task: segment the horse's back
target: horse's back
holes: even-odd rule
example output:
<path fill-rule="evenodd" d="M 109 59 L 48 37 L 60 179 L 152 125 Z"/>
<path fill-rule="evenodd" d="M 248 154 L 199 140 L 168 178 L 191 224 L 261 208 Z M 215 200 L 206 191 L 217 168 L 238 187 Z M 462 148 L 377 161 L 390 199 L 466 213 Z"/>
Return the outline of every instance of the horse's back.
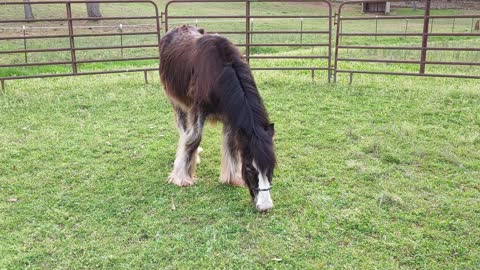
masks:
<path fill-rule="evenodd" d="M 160 76 L 161 80 L 164 85 L 166 93 L 170 98 L 187 106 L 191 105 L 193 101 L 190 96 L 190 92 L 193 69 L 193 60 L 195 56 L 195 47 L 196 41 L 201 35 L 200 33 L 195 31 L 190 27 L 182 26 L 171 31 L 161 39 L 160 46 Z"/>
<path fill-rule="evenodd" d="M 211 112 L 215 106 L 215 101 L 221 93 L 215 92 L 215 84 L 224 72 L 225 68 L 232 65 L 236 61 L 243 61 L 239 50 L 227 39 L 217 35 L 204 35 L 199 32 L 197 28 L 189 26 L 183 26 L 170 31 L 161 41 L 161 55 L 160 74 L 167 94 L 172 101 L 180 105 L 190 107 L 194 104 L 202 104 L 208 107 Z"/>

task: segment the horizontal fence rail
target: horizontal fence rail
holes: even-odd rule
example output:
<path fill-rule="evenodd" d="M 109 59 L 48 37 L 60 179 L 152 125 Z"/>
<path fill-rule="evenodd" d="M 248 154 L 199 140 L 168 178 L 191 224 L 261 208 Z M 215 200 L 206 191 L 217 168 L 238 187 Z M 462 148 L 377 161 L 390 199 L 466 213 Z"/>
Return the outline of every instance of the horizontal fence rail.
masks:
<path fill-rule="evenodd" d="M 245 60 L 251 64 L 253 70 L 303 70 L 310 71 L 313 80 L 316 71 L 326 71 L 328 83 L 332 77 L 336 83 L 338 74 L 350 74 L 350 84 L 354 74 L 385 75 L 480 79 L 480 75 L 473 72 L 466 74 L 455 73 L 451 74 L 431 72 L 431 67 L 451 67 L 455 66 L 474 69 L 480 67 L 480 62 L 474 58 L 462 62 L 455 58 L 451 59 L 429 60 L 429 56 L 434 52 L 471 53 L 480 53 L 480 46 L 468 47 L 464 45 L 452 46 L 432 46 L 432 39 L 449 37 L 454 40 L 480 38 L 480 32 L 474 31 L 474 23 L 480 20 L 480 14 L 458 15 L 430 15 L 431 0 L 426 0 L 424 16 L 404 16 L 388 15 L 368 16 L 343 16 L 345 6 L 378 1 L 379 0 L 355 0 L 343 2 L 339 5 L 337 13 L 333 14 L 333 4 L 328 0 L 176 0 L 167 2 L 164 11 L 159 13 L 157 5 L 151 0 L 60 0 L 29 2 L 33 5 L 53 5 L 64 10 L 64 17 L 57 14 L 51 18 L 21 19 L 0 19 L 0 30 L 18 31 L 0 36 L 0 42 L 17 42 L 15 46 L 0 47 L 0 57 L 16 55 L 17 59 L 13 62 L 4 62 L 0 59 L 0 81 L 4 92 L 6 80 L 85 75 L 110 74 L 126 72 L 143 72 L 146 82 L 148 71 L 159 71 L 157 66 L 142 67 L 135 65 L 130 69 L 122 69 L 117 65 L 112 66 L 114 70 L 106 70 L 102 63 L 111 63 L 145 61 L 159 64 L 161 30 L 167 31 L 173 26 L 182 24 L 186 21 L 198 25 L 200 20 L 203 23 L 240 23 L 240 29 L 230 30 L 217 26 L 205 29 L 210 33 L 236 36 L 235 45 L 243 50 Z M 144 16 L 135 13 L 131 16 L 105 16 L 97 18 L 71 15 L 80 13 L 74 7 L 90 2 L 127 6 L 134 4 L 143 4 L 152 7 L 152 13 Z M 301 2 L 320 3 L 324 5 L 324 14 L 289 14 L 287 7 L 281 15 L 255 15 L 255 3 L 303 3 Z M 224 14 L 192 15 L 173 15 L 187 5 L 216 3 L 237 4 L 244 7 L 236 14 L 227 13 L 227 6 Z M 284 20 L 292 20 L 299 23 L 299 30 L 273 28 L 261 29 L 254 22 L 274 22 Z M 375 28 L 358 31 L 344 31 L 343 24 L 365 21 L 374 23 Z M 386 57 L 375 58 L 370 56 L 372 50 L 380 50 L 384 52 L 402 52 L 409 55 L 409 59 L 398 59 Z M 405 22 L 403 31 L 395 32 L 388 30 L 379 32 L 377 28 L 393 20 L 401 20 Z M 311 64 L 280 66 L 275 64 L 268 66 L 266 61 L 274 61 L 280 59 L 291 61 L 309 60 Z M 390 39 L 420 39 L 416 42 L 396 43 L 390 46 L 381 46 L 376 41 L 383 38 Z M 100 59 L 96 56 L 85 59 L 80 56 L 86 53 L 109 51 L 121 52 L 121 56 L 111 55 Z M 57 73 L 35 74 L 35 67 L 62 67 L 61 72 Z M 30 56 L 49 53 L 65 54 L 63 58 L 52 60 L 47 57 L 40 57 L 40 61 L 32 61 Z M 471 20 L 471 25 L 464 27 L 463 32 L 455 31 L 455 20 Z M 32 42 L 59 43 L 58 47 L 49 46 L 44 48 L 29 46 Z M 90 21 L 111 23 L 126 22 L 118 25 L 78 25 Z M 417 71 L 387 68 L 390 63 L 398 67 L 411 66 L 418 67 Z M 442 20 L 453 20 L 451 32 L 445 30 L 444 25 L 441 31 Z M 304 23 L 307 19 L 323 21 L 314 23 L 314 28 L 304 29 Z M 24 2 L 3 2 L 1 6 L 17 6 L 23 8 Z M 422 27 L 422 31 L 407 31 L 410 22 Z M 365 44 L 344 42 L 345 40 L 362 37 Z M 296 56 L 297 49 L 312 49 L 310 54 Z M 294 42 L 285 42 L 278 35 L 287 35 L 295 37 Z M 134 50 L 142 55 L 124 55 L 124 50 Z M 101 40 L 110 38 L 120 42 L 101 44 Z M 84 69 L 84 65 L 99 64 L 95 69 Z M 263 51 L 286 51 L 280 54 L 261 53 Z M 124 38 L 135 39 L 133 43 L 124 44 Z M 144 44 L 140 44 L 139 40 L 145 37 L 151 39 Z M 82 39 L 93 38 L 89 44 L 82 44 Z M 35 34 L 45 29 L 52 29 L 52 32 Z M 129 24 L 133 20 L 141 21 L 139 25 Z M 375 68 L 370 70 L 364 67 L 371 63 Z M 332 34 L 334 23 L 337 27 L 334 38 Z M 12 25 L 31 24 L 23 27 L 12 27 Z M 147 54 L 147 49 L 154 50 L 155 54 Z M 39 26 L 31 23 L 44 23 L 48 26 Z M 21 69 L 20 74 L 15 75 L 17 69 Z M 355 52 L 353 57 L 348 52 Z M 314 48 L 321 52 L 314 52 Z M 347 64 L 347 68 L 340 67 Z"/>
<path fill-rule="evenodd" d="M 27 27 L 23 26 L 23 35 L 1 36 L 0 41 L 23 41 L 23 49 L 16 49 L 0 50 L 0 55 L 24 55 L 25 62 L 19 63 L 0 63 L 0 68 L 38 67 L 43 66 L 70 66 L 70 72 L 26 75 L 0 77 L 3 92 L 5 89 L 5 81 L 17 79 L 42 78 L 68 76 L 108 74 L 127 72 L 144 72 L 145 81 L 148 82 L 147 71 L 157 71 L 159 67 L 153 68 L 114 69 L 110 70 L 99 68 L 99 70 L 89 70 L 81 71 L 80 64 L 89 64 L 153 60 L 159 60 L 159 43 L 161 36 L 161 29 L 160 16 L 156 3 L 149 0 L 92 0 L 94 1 L 81 0 L 59 1 L 45 1 L 31 2 L 28 4 L 37 5 L 45 5 L 59 7 L 63 7 L 65 12 L 65 18 L 41 18 L 29 20 L 19 19 L 0 19 L 0 26 L 13 23 L 56 22 L 66 22 L 67 26 L 61 27 L 48 27 L 53 28 L 66 30 L 67 34 L 37 35 L 26 35 Z M 151 6 L 154 15 L 142 16 L 106 16 L 90 18 L 73 16 L 73 5 L 78 4 L 93 3 L 97 3 L 123 5 L 134 4 L 143 4 Z M 92 30 L 99 27 L 74 27 L 74 22 L 83 21 L 92 21 L 96 22 L 107 21 L 127 21 L 132 20 L 151 20 L 155 22 L 151 25 L 155 27 L 156 31 L 123 32 L 123 26 L 121 23 L 114 33 L 96 33 Z M 37 62 L 29 61 L 28 54 L 36 53 L 39 54 L 53 52 L 70 52 L 69 59 L 60 61 L 56 60 Z M 28 48 L 28 40 L 47 40 L 55 39 L 59 42 L 64 41 L 68 41 L 69 47 L 49 48 Z M 121 57 L 111 57 L 100 59 L 95 58 L 91 59 L 79 59 L 79 53 L 83 52 L 98 51 L 104 50 L 120 50 Z M 150 36 L 155 40 L 153 44 L 139 44 L 127 45 L 123 44 L 123 38 L 129 36 Z M 144 55 L 132 57 L 124 57 L 124 50 L 131 49 L 145 49 L 148 48 L 155 48 L 156 54 Z M 118 37 L 120 44 L 112 44 L 112 46 L 95 46 L 100 39 L 106 37 Z M 87 46 L 79 47 L 77 44 L 78 38 L 96 38 L 91 47 Z M 23 7 L 24 2 L 7 2 L 0 5 L 19 6 Z M 36 27 L 29 27 L 30 30 Z"/>
<path fill-rule="evenodd" d="M 474 15 L 430 15 L 430 10 L 431 0 L 426 0 L 425 5 L 425 11 L 423 16 L 372 16 L 368 17 L 348 16 L 342 16 L 343 8 L 348 5 L 355 4 L 373 2 L 379 2 L 374 0 L 354 0 L 341 3 L 338 9 L 336 25 L 337 24 L 335 53 L 334 56 L 334 82 L 336 82 L 338 73 L 350 73 L 350 83 L 352 83 L 353 74 L 399 75 L 404 76 L 438 77 L 453 78 L 467 78 L 480 79 L 480 75 L 454 74 L 446 74 L 430 73 L 426 72 L 427 65 L 451 66 L 480 66 L 480 62 L 450 61 L 437 61 L 427 60 L 427 55 L 428 51 L 480 52 L 480 48 L 476 47 L 467 48 L 465 47 L 431 47 L 428 42 L 430 37 L 480 37 L 480 33 L 473 33 L 473 25 L 474 19 L 480 19 L 480 14 Z M 420 37 L 421 41 L 420 46 L 377 46 L 368 44 L 366 45 L 342 45 L 342 37 L 397 37 L 401 38 L 412 37 Z M 347 50 L 361 50 L 365 51 L 372 50 L 419 51 L 421 57 L 417 60 L 385 59 L 361 58 L 341 57 L 342 53 Z M 358 69 L 343 69 L 339 68 L 339 62 L 346 63 L 372 63 L 395 64 L 413 64 L 418 65 L 418 72 L 408 72 L 378 71 Z M 472 19 L 472 23 L 470 32 L 453 32 L 454 28 L 454 23 L 452 27 L 452 33 L 438 32 L 432 32 L 434 19 Z M 375 32 L 342 32 L 342 24 L 347 21 L 375 21 Z M 379 33 L 376 28 L 387 20 L 400 20 L 405 20 L 405 32 L 391 32 Z M 407 31 L 408 24 L 409 20 L 423 20 L 422 25 L 422 32 L 411 33 Z"/>
<path fill-rule="evenodd" d="M 245 42 L 234 44 L 245 49 L 245 58 L 250 64 L 250 60 L 283 59 L 327 59 L 325 66 L 279 67 L 265 67 L 257 66 L 250 68 L 253 70 L 306 70 L 311 71 L 312 79 L 315 77 L 315 71 L 327 71 L 328 83 L 330 81 L 332 70 L 331 60 L 332 46 L 332 29 L 333 19 L 331 2 L 327 0 L 258 0 L 254 1 L 248 0 L 174 0 L 167 3 L 165 9 L 165 30 L 168 31 L 173 21 L 182 19 L 183 20 L 196 21 L 206 19 L 213 21 L 213 19 L 242 19 L 245 23 L 244 29 L 240 31 L 231 31 L 217 30 L 206 29 L 211 33 L 215 33 L 223 35 L 237 35 L 244 36 Z M 284 15 L 251 15 L 256 10 L 251 4 L 258 3 L 302 3 L 300 2 L 321 3 L 326 5 L 328 15 L 310 15 L 306 14 Z M 171 15 L 171 9 L 182 4 L 194 4 L 198 3 L 237 3 L 245 5 L 245 13 L 238 15 L 215 15 L 179 16 Z M 252 48 L 257 48 L 259 47 L 289 47 L 302 48 L 325 47 L 327 51 L 325 55 L 302 55 L 280 56 L 257 55 L 252 53 Z M 314 34 L 323 35 L 322 40 L 326 43 L 258 43 L 252 42 L 253 36 L 262 35 L 278 35 L 280 34 L 287 34 L 300 35 L 302 40 L 303 35 Z M 254 31 L 254 19 L 270 19 L 274 20 L 287 19 L 296 19 L 301 20 L 301 30 Z M 327 19 L 327 30 L 303 30 L 303 19 Z"/>

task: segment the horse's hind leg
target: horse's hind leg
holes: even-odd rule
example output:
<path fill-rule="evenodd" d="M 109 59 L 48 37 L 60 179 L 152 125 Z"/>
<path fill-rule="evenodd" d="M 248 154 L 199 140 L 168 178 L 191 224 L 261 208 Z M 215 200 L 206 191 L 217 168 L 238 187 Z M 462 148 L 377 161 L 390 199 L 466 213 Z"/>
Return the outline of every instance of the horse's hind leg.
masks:
<path fill-rule="evenodd" d="M 241 176 L 241 161 L 238 149 L 237 150 L 236 142 L 230 127 L 224 123 L 223 131 L 222 152 L 221 171 L 220 178 L 220 182 L 236 186 L 247 186 Z"/>
<path fill-rule="evenodd" d="M 179 108 L 175 108 L 178 129 L 180 137 L 178 145 L 176 157 L 173 170 L 170 175 L 168 181 L 179 186 L 188 186 L 194 184 L 194 178 L 197 162 L 197 150 L 201 140 L 202 131 L 203 129 L 204 119 L 203 115 L 199 113 L 185 112 Z"/>

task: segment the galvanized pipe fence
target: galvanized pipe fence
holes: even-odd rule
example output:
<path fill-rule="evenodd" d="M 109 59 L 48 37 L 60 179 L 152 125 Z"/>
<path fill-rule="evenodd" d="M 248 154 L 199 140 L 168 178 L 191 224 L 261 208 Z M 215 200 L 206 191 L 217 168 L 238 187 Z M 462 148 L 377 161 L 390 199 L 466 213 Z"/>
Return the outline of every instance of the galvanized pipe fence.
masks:
<path fill-rule="evenodd" d="M 343 16 L 344 8 L 349 5 L 379 1 L 375 0 L 354 0 L 341 3 L 336 13 L 333 13 L 333 4 L 328 0 L 174 0 L 166 4 L 164 11 L 160 13 L 155 2 L 148 0 L 63 0 L 31 2 L 32 5 L 50 5 L 63 6 L 65 10 L 65 18 L 48 18 L 28 20 L 20 19 L 0 19 L 0 29 L 6 24 L 21 25 L 9 29 L 21 29 L 21 35 L 0 36 L 0 41 L 23 41 L 23 49 L 0 50 L 0 55 L 19 54 L 24 56 L 22 62 L 10 63 L 2 63 L 0 57 L 0 81 L 4 92 L 6 80 L 119 73 L 126 72 L 143 72 L 148 84 L 148 71 L 158 71 L 158 67 L 104 70 L 105 69 L 81 70 L 80 65 L 85 64 L 138 61 L 143 60 L 159 60 L 159 44 L 162 32 L 166 32 L 174 25 L 183 20 L 196 24 L 207 21 L 213 22 L 232 21 L 244 22 L 244 28 L 240 30 L 207 29 L 209 33 L 215 33 L 243 37 L 243 41 L 235 44 L 243 48 L 245 60 L 249 62 L 276 59 L 322 60 L 323 64 L 281 67 L 256 65 L 252 66 L 252 70 L 303 70 L 310 71 L 313 80 L 316 71 L 326 71 L 328 83 L 332 79 L 336 83 L 338 74 L 345 73 L 350 74 L 350 84 L 354 74 L 367 74 L 480 79 L 480 75 L 440 74 L 426 72 L 427 65 L 457 66 L 480 66 L 480 62 L 444 61 L 429 61 L 427 56 L 430 51 L 480 52 L 479 47 L 431 47 L 428 42 L 431 37 L 480 37 L 480 33 L 473 31 L 474 20 L 480 19 L 480 14 L 464 15 L 430 15 L 430 0 L 426 0 L 424 16 Z M 95 18 L 73 16 L 72 5 L 93 2 L 118 5 L 143 4 L 152 6 L 153 15 L 115 16 Z M 326 10 L 324 15 L 299 14 L 273 15 L 255 15 L 253 5 L 257 3 L 306 3 L 321 3 Z M 219 14 L 199 16 L 191 15 L 172 15 L 172 9 L 177 11 L 186 5 L 201 3 L 243 4 L 245 8 L 243 14 L 231 15 Z M 415 51 L 420 53 L 420 60 L 401 60 L 370 58 L 359 58 L 343 57 L 344 53 L 350 50 L 360 51 L 377 50 Z M 339 67 L 341 63 L 360 63 L 358 62 L 403 65 L 418 65 L 418 72 L 393 72 L 386 70 L 367 70 L 351 68 L 343 69 Z M 33 68 L 43 66 L 59 66 L 70 66 L 70 72 L 2 76 L 1 70 L 15 68 Z M 455 32 L 455 20 L 451 32 L 432 32 L 434 21 L 440 19 L 471 19 L 472 25 L 469 32 Z M 69 31 L 63 34 L 35 35 L 26 34 L 28 30 L 43 27 L 23 26 L 33 22 L 49 23 L 62 21 L 66 26 L 58 27 Z M 261 20 L 283 20 L 286 19 L 300 21 L 298 30 L 261 30 L 253 23 Z M 312 55 L 268 55 L 255 53 L 255 48 L 267 47 L 312 48 Z M 418 46 L 380 46 L 375 43 L 378 37 L 419 37 L 421 41 Z M 27 54 L 53 52 L 70 52 L 69 59 L 62 61 L 31 62 Z M 342 24 L 356 21 L 375 21 L 375 32 L 345 32 Z M 31 40 L 67 39 L 69 47 L 41 48 L 28 48 L 27 44 Z M 120 50 L 121 57 L 102 59 L 79 59 L 79 53 L 102 50 Z M 119 43 L 106 46 L 78 46 L 78 39 L 87 37 L 98 39 L 109 37 L 119 37 Z M 296 43 L 266 42 L 256 42 L 254 37 L 282 35 L 299 35 L 301 41 Z M 378 32 L 378 25 L 390 20 L 405 20 L 404 30 L 397 32 Z M 140 36 L 154 36 L 154 42 L 147 44 L 124 44 L 124 37 L 137 37 Z M 131 57 L 124 57 L 124 49 L 142 49 L 157 48 L 155 55 L 148 54 Z M 320 19 L 325 20 L 322 30 L 304 30 L 304 19 Z M 116 26 L 79 26 L 74 23 L 84 21 L 127 22 Z M 374 37 L 372 44 L 360 45 L 350 45 L 343 39 L 352 37 Z M 140 25 L 152 27 L 154 31 L 123 31 L 129 27 L 133 28 L 131 20 L 151 22 Z M 423 20 L 422 32 L 412 32 L 408 31 L 410 21 Z M 305 35 L 316 35 L 322 42 L 305 42 Z M 118 32 L 98 33 L 97 28 L 116 28 Z M 313 48 L 325 48 L 325 55 L 313 54 Z M 24 5 L 24 2 L 6 2 L 1 5 Z M 43 28 L 55 28 L 50 25 Z M 336 32 L 332 33 L 335 25 Z"/>

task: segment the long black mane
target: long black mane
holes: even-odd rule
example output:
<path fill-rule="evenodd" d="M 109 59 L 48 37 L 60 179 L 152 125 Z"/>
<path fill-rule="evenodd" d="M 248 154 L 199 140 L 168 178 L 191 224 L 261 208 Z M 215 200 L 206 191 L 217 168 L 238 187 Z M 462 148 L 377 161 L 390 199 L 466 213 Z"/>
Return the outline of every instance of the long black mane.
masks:
<path fill-rule="evenodd" d="M 216 53 L 218 54 L 217 59 L 223 59 L 223 69 L 214 81 L 212 90 L 206 103 L 217 103 L 215 107 L 226 117 L 234 132 L 238 132 L 238 136 L 243 136 L 256 166 L 263 171 L 271 170 L 274 166 L 275 162 L 275 158 L 269 119 L 261 97 L 258 92 L 256 84 L 248 65 L 242 58 L 238 51 L 231 42 L 224 38 L 219 36 L 204 36 L 197 41 L 197 45 L 203 56 L 211 56 Z"/>

